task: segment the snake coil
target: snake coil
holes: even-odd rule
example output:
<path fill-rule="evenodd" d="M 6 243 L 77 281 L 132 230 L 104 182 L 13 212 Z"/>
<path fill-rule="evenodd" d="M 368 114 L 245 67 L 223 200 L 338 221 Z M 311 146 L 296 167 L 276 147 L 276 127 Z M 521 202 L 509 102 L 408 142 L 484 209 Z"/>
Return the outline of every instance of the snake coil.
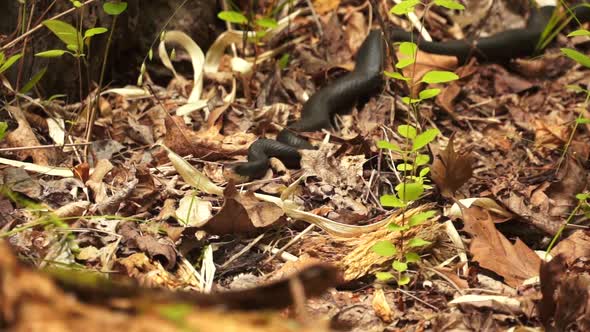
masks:
<path fill-rule="evenodd" d="M 307 141 L 296 134 L 302 132 L 309 132 L 331 127 L 332 119 L 336 113 L 344 113 L 350 110 L 352 106 L 360 98 L 365 97 L 376 91 L 382 83 L 382 75 L 384 59 L 384 43 L 381 30 L 372 30 L 363 43 L 358 51 L 354 70 L 321 89 L 309 98 L 303 106 L 301 118 L 284 129 L 277 135 L 277 140 L 259 139 L 250 146 L 248 153 L 248 162 L 240 163 L 235 166 L 234 170 L 237 174 L 251 178 L 261 178 L 269 168 L 271 156 L 277 158 L 290 168 L 298 168 L 301 157 L 298 150 L 315 148 Z"/>

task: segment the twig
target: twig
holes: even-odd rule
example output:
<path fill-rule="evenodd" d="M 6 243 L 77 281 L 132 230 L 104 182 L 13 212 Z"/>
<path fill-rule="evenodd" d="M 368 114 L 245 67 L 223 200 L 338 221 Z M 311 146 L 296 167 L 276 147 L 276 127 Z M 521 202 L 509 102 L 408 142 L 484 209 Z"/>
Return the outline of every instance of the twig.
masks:
<path fill-rule="evenodd" d="M 70 147 L 85 146 L 94 144 L 92 142 L 88 142 L 86 143 L 82 143 L 62 144 L 64 145 L 58 144 L 46 145 L 32 146 L 20 147 L 4 148 L 0 148 L 0 152 L 4 152 L 19 151 L 25 150 L 46 149 L 57 148 Z"/>
<path fill-rule="evenodd" d="M 284 246 L 277 251 L 270 257 L 266 260 L 265 260 L 263 264 L 266 264 L 272 261 L 277 256 L 281 254 L 292 245 L 298 241 L 306 234 L 313 230 L 315 226 L 314 224 L 311 224 L 304 230 L 292 239 Z"/>
<path fill-rule="evenodd" d="M 310 0 L 306 0 L 307 5 L 310 9 L 314 20 L 316 25 L 317 25 L 318 31 L 320 36 L 323 36 L 323 31 L 317 14 L 314 7 Z"/>
<path fill-rule="evenodd" d="M 231 257 L 225 262 L 221 266 L 220 268 L 224 268 L 228 266 L 228 265 L 248 251 L 254 246 L 263 238 L 265 234 L 263 233 L 253 240 L 241 250 L 237 253 Z"/>
<path fill-rule="evenodd" d="M 432 41 L 432 38 L 424 27 L 420 20 L 414 12 L 410 12 L 409 14 L 408 12 L 408 18 L 413 25 L 420 33 L 423 39 L 430 42 Z M 398 4 L 402 2 L 402 0 L 394 0 L 395 3 Z"/>
<path fill-rule="evenodd" d="M 399 291 L 404 294 L 411 297 L 417 301 L 435 310 L 435 311 L 439 311 L 440 309 L 433 305 L 427 302 L 408 292 L 400 288 L 398 288 L 397 291 Z"/>

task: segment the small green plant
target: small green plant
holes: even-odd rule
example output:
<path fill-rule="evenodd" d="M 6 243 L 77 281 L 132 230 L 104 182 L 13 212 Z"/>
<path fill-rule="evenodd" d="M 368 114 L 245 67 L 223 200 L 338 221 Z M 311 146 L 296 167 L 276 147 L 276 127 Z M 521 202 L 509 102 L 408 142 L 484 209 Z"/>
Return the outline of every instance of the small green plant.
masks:
<path fill-rule="evenodd" d="M 394 189 L 393 193 L 381 196 L 380 201 L 383 206 L 405 209 L 409 207 L 410 203 L 420 198 L 427 189 L 431 188 L 427 176 L 430 171 L 430 157 L 422 151 L 433 141 L 440 132 L 437 128 L 422 130 L 420 125 L 419 106 L 424 100 L 435 98 L 442 90 L 438 88 L 430 88 L 419 91 L 416 96 L 406 96 L 401 99 L 407 105 L 417 121 L 416 125 L 401 125 L 397 127 L 397 133 L 406 140 L 401 146 L 389 141 L 380 141 L 376 144 L 379 148 L 394 151 L 401 155 L 402 162 L 394 166 L 401 175 L 401 181 Z M 376 254 L 386 257 L 395 257 L 391 265 L 393 272 L 385 271 L 376 273 L 377 279 L 383 281 L 395 279 L 400 286 L 409 283 L 411 279 L 406 272 L 409 264 L 420 262 L 420 256 L 413 249 L 429 245 L 430 242 L 418 237 L 406 239 L 403 233 L 427 221 L 437 215 L 435 210 L 418 213 L 410 217 L 406 223 L 406 218 L 402 218 L 402 224 L 391 223 L 387 228 L 391 231 L 397 231 L 402 233 L 398 246 L 388 240 L 378 242 L 371 248 Z M 457 75 L 451 72 L 434 70 L 426 73 L 419 81 L 415 82 L 414 77 L 418 45 L 412 42 L 403 42 L 398 45 L 401 56 L 395 67 L 397 71 L 393 72 L 383 72 L 387 77 L 401 81 L 407 85 L 408 91 L 413 91 L 422 84 L 437 84 L 450 82 L 459 79 Z M 436 0 L 428 4 L 424 4 L 417 0 L 406 0 L 392 7 L 390 12 L 397 15 L 406 15 L 412 12 L 417 5 L 423 5 L 427 11 L 432 5 L 438 5 L 449 9 L 460 10 L 465 8 L 454 0 Z M 405 77 L 401 70 L 413 65 L 411 77 Z"/>
<path fill-rule="evenodd" d="M 0 141 L 3 140 L 6 134 L 6 132 L 8 128 L 8 124 L 5 122 L 0 122 Z"/>
<path fill-rule="evenodd" d="M 555 235 L 552 239 L 546 251 L 546 257 L 547 257 L 557 241 L 561 236 L 566 227 L 580 211 L 583 213 L 586 219 L 590 219 L 590 193 L 586 192 L 587 193 L 582 193 L 575 195 L 578 202 L 575 208 L 570 214 L 566 220 L 560 227 Z"/>
<path fill-rule="evenodd" d="M 579 125 L 590 124 L 590 118 L 586 118 L 583 111 L 590 101 L 590 90 L 575 85 L 567 87 L 575 92 L 582 93 L 586 95 L 583 107 L 574 123 L 574 126 L 558 162 L 556 169 L 556 173 L 558 172 L 566 156 Z M 574 49 L 568 48 L 562 48 L 561 51 L 564 55 L 572 59 L 583 66 L 590 69 L 590 57 Z M 590 31 L 583 29 L 579 29 L 568 34 L 568 37 L 581 36 L 590 36 Z"/>
<path fill-rule="evenodd" d="M 240 12 L 236 11 L 222 11 L 218 13 L 218 18 L 229 23 L 232 23 L 244 26 L 248 28 L 254 26 L 256 33 L 256 41 L 264 36 L 266 32 L 265 30 L 274 28 L 278 27 L 278 22 L 274 18 L 267 16 L 263 16 L 254 20 L 254 25 L 252 25 L 251 15 L 247 16 Z"/>
<path fill-rule="evenodd" d="M 19 53 L 12 56 L 7 59 L 4 53 L 5 52 L 0 52 L 0 74 L 1 74 L 7 70 L 22 57 L 22 53 Z"/>

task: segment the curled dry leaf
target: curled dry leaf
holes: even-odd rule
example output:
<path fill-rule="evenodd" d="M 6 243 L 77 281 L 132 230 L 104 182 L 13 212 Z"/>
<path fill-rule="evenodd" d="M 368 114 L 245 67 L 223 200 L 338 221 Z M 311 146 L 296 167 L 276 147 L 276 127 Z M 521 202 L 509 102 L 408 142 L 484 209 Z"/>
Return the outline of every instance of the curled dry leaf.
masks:
<path fill-rule="evenodd" d="M 432 178 L 439 188 L 442 195 L 448 198 L 453 197 L 455 191 L 459 189 L 464 184 L 472 177 L 475 159 L 470 152 L 460 154 L 454 151 L 454 136 L 451 137 L 445 150 L 441 152 L 432 165 Z"/>
<path fill-rule="evenodd" d="M 119 228 L 118 232 L 122 237 L 122 242 L 129 248 L 134 248 L 142 252 L 144 252 L 152 259 L 160 261 L 164 267 L 168 270 L 172 269 L 176 264 L 176 252 L 172 243 L 166 244 L 160 242 L 155 238 L 153 236 L 141 233 L 134 222 L 124 222 Z"/>
<path fill-rule="evenodd" d="M 382 288 L 380 288 L 375 291 L 373 295 L 372 306 L 375 313 L 380 319 L 386 323 L 391 323 L 394 318 L 394 313 L 388 303 Z"/>
<path fill-rule="evenodd" d="M 519 239 L 513 244 L 501 233 L 496 228 L 488 212 L 477 207 L 463 209 L 463 216 L 465 225 L 465 229 L 473 238 L 469 248 L 474 260 L 479 262 L 480 266 L 494 272 L 503 277 L 506 283 L 515 288 L 520 286 L 522 282 L 530 278 L 538 275 L 541 261 L 538 255 Z"/>
<path fill-rule="evenodd" d="M 448 303 L 451 304 L 463 307 L 468 307 L 480 309 L 490 309 L 496 312 L 499 312 L 511 314 L 518 314 L 522 313 L 521 304 L 519 300 L 512 297 L 493 295 L 482 295 L 470 294 L 457 297 Z"/>
<path fill-rule="evenodd" d="M 10 147 L 18 147 L 37 146 L 41 145 L 38 140 L 24 114 L 20 108 L 11 106 L 4 106 L 12 115 L 18 123 L 18 127 L 14 130 L 8 133 L 5 138 Z M 32 157 L 34 163 L 41 166 L 47 166 L 52 164 L 52 156 L 56 152 L 51 149 L 32 149 L 28 150 L 24 150 L 15 152 L 19 159 L 23 160 L 29 157 Z"/>

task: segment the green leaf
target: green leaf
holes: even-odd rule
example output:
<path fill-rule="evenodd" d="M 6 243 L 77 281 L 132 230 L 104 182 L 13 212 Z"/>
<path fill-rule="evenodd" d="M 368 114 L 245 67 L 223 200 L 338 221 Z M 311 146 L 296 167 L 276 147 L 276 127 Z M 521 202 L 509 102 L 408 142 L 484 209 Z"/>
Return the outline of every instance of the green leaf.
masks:
<path fill-rule="evenodd" d="M 4 52 L 1 52 L 0 50 L 0 65 L 2 65 L 3 64 L 5 60 L 5 56 Z"/>
<path fill-rule="evenodd" d="M 48 101 L 52 101 L 57 99 L 67 97 L 67 95 L 65 94 L 57 94 L 50 96 L 48 99 Z"/>
<path fill-rule="evenodd" d="M 403 225 L 399 225 L 393 222 L 389 224 L 388 223 L 387 229 L 388 227 L 388 230 L 393 232 L 396 231 L 404 231 L 409 229 L 410 228 L 406 225 L 402 226 Z"/>
<path fill-rule="evenodd" d="M 417 200 L 424 192 L 424 188 L 423 184 L 419 183 L 399 183 L 395 188 L 396 191 L 400 200 L 405 202 Z"/>
<path fill-rule="evenodd" d="M 421 2 L 418 0 L 405 0 L 400 3 L 396 4 L 390 11 L 390 13 L 397 15 L 404 15 L 409 13 L 413 11 L 415 6 L 419 4 Z"/>
<path fill-rule="evenodd" d="M 416 44 L 412 42 L 401 42 L 399 48 L 399 52 L 407 57 L 414 59 L 415 59 L 418 48 L 417 44 Z"/>
<path fill-rule="evenodd" d="M 392 274 L 388 272 L 376 272 L 375 275 L 376 279 L 380 281 L 388 281 L 394 278 L 393 274 Z"/>
<path fill-rule="evenodd" d="M 66 48 L 71 51 L 74 52 L 78 53 L 79 47 L 74 44 L 70 44 L 66 45 Z M 77 56 L 77 55 L 78 54 L 74 55 Z"/>
<path fill-rule="evenodd" d="M 408 269 L 408 265 L 406 263 L 396 260 L 392 263 L 392 268 L 397 271 L 401 273 L 402 272 L 406 271 Z"/>
<path fill-rule="evenodd" d="M 418 154 L 416 155 L 415 164 L 416 166 L 420 166 L 425 165 L 430 161 L 430 157 L 428 155 L 422 154 Z"/>
<path fill-rule="evenodd" d="M 386 76 L 391 78 L 400 80 L 405 81 L 409 81 L 410 79 L 411 78 L 404 77 L 401 73 L 397 72 L 394 72 L 384 71 L 384 73 Z"/>
<path fill-rule="evenodd" d="M 179 303 L 177 304 L 168 304 L 163 306 L 159 306 L 158 313 L 164 318 L 170 321 L 174 322 L 178 324 L 184 324 L 187 317 L 193 310 L 193 308 L 191 305 L 184 303 Z"/>
<path fill-rule="evenodd" d="M 584 201 L 590 199 L 590 193 L 581 193 L 576 195 L 576 199 L 578 199 L 580 201 Z"/>
<path fill-rule="evenodd" d="M 0 69 L 0 74 L 7 70 L 8 69 L 17 61 L 22 57 L 22 53 L 17 53 L 19 54 L 16 54 L 7 59 L 5 62 L 1 64 Z"/>
<path fill-rule="evenodd" d="M 576 121 L 577 124 L 590 124 L 590 118 L 577 118 Z"/>
<path fill-rule="evenodd" d="M 77 8 L 78 8 L 82 7 L 82 3 L 81 2 L 76 0 L 77 1 L 72 1 L 73 6 Z"/>
<path fill-rule="evenodd" d="M 408 247 L 412 248 L 426 246 L 431 244 L 431 242 L 424 240 L 420 238 L 413 238 L 408 241 Z"/>
<path fill-rule="evenodd" d="M 578 29 L 580 30 L 576 30 L 568 34 L 567 37 L 582 36 L 590 36 L 590 31 L 585 29 Z"/>
<path fill-rule="evenodd" d="M 42 24 L 55 34 L 58 38 L 68 46 L 72 47 L 72 51 L 82 51 L 82 46 L 83 38 L 79 31 L 75 27 L 68 23 L 60 20 L 47 20 L 42 22 Z"/>
<path fill-rule="evenodd" d="M 5 137 L 7 129 L 8 129 L 8 124 L 5 122 L 0 122 L 0 140 L 1 140 Z"/>
<path fill-rule="evenodd" d="M 258 18 L 255 22 L 257 25 L 263 28 L 268 28 L 270 29 L 278 27 L 278 23 L 275 19 L 266 17 L 263 18 L 259 19 Z"/>
<path fill-rule="evenodd" d="M 419 96 L 419 98 L 423 100 L 433 98 L 440 94 L 441 90 L 442 89 L 435 88 L 431 88 L 433 89 L 427 89 L 420 91 Z"/>
<path fill-rule="evenodd" d="M 449 9 L 454 10 L 464 10 L 465 8 L 463 5 L 454 0 L 434 0 L 434 3 L 439 6 Z"/>
<path fill-rule="evenodd" d="M 433 141 L 440 132 L 438 129 L 432 128 L 434 129 L 429 129 L 418 135 L 414 140 L 412 148 L 413 151 L 416 151 L 424 147 Z"/>
<path fill-rule="evenodd" d="M 417 253 L 413 252 L 408 252 L 404 255 L 407 263 L 415 263 L 420 261 L 421 259 L 421 258 Z"/>
<path fill-rule="evenodd" d="M 412 140 L 417 136 L 417 131 L 415 127 L 410 125 L 401 125 L 397 127 L 397 131 L 401 136 L 409 139 Z"/>
<path fill-rule="evenodd" d="M 405 163 L 401 163 L 403 164 L 398 164 L 396 167 L 398 171 L 402 172 L 406 172 L 414 170 L 413 169 L 413 165 Z"/>
<path fill-rule="evenodd" d="M 286 53 L 282 55 L 278 62 L 280 69 L 284 69 L 287 68 L 288 65 L 290 60 L 290 55 Z"/>
<path fill-rule="evenodd" d="M 67 50 L 61 50 L 57 49 L 55 50 L 50 50 L 42 52 L 36 53 L 35 56 L 39 57 L 50 58 L 59 57 L 68 52 Z"/>
<path fill-rule="evenodd" d="M 430 172 L 430 168 L 428 167 L 426 167 L 422 169 L 419 174 L 420 177 L 424 177 Z"/>
<path fill-rule="evenodd" d="M 217 14 L 218 18 L 227 22 L 238 24 L 245 24 L 249 21 L 248 20 L 242 13 L 234 11 L 222 11 Z"/>
<path fill-rule="evenodd" d="M 108 2 L 103 4 L 103 10 L 109 15 L 113 16 L 117 16 L 124 12 L 127 8 L 128 5 L 127 2 L 120 1 L 122 2 Z"/>
<path fill-rule="evenodd" d="M 580 64 L 588 68 L 590 68 L 590 57 L 573 49 L 565 48 L 561 48 L 561 52 L 563 53 L 570 58 L 574 60 Z"/>
<path fill-rule="evenodd" d="M 437 212 L 433 210 L 428 210 L 430 211 L 421 212 L 411 217 L 408 224 L 413 227 L 420 224 L 436 215 Z"/>
<path fill-rule="evenodd" d="M 398 281 L 397 279 L 397 283 L 399 286 L 408 285 L 411 280 L 409 276 L 407 275 L 402 275 Z"/>
<path fill-rule="evenodd" d="M 27 93 L 39 82 L 46 72 L 48 67 L 44 67 L 37 73 L 32 77 L 30 81 L 25 84 L 20 90 L 19 92 L 23 94 Z"/>
<path fill-rule="evenodd" d="M 381 140 L 377 142 L 377 147 L 381 149 L 387 149 L 399 152 L 402 152 L 402 150 L 399 146 L 388 141 L 382 140 Z"/>
<path fill-rule="evenodd" d="M 444 83 L 452 81 L 459 79 L 459 76 L 452 72 L 446 71 L 428 71 L 423 77 L 421 81 L 422 82 L 430 84 L 439 83 Z"/>
<path fill-rule="evenodd" d="M 385 257 L 390 257 L 396 254 L 397 250 L 395 246 L 390 241 L 384 240 L 385 241 L 380 241 L 374 244 L 371 248 L 371 250 L 377 254 L 377 255 Z"/>
<path fill-rule="evenodd" d="M 389 207 L 402 208 L 406 206 L 406 204 L 402 201 L 395 195 L 384 195 L 380 197 L 380 201 L 381 205 L 385 207 Z"/>
<path fill-rule="evenodd" d="M 401 59 L 398 59 L 400 60 L 396 63 L 395 67 L 399 69 L 402 69 L 408 66 L 413 64 L 415 61 L 415 59 L 413 58 L 405 58 Z"/>
<path fill-rule="evenodd" d="M 108 29 L 103 27 L 96 27 L 98 28 L 93 28 L 86 30 L 84 34 L 84 38 L 89 38 L 96 35 L 102 34 L 108 31 Z"/>
<path fill-rule="evenodd" d="M 415 99 L 407 97 L 403 97 L 402 100 L 405 104 L 413 104 L 418 103 L 422 101 L 422 99 Z"/>
<path fill-rule="evenodd" d="M 585 89 L 578 85 L 566 85 L 566 88 L 569 90 L 571 90 L 577 93 L 586 92 L 588 92 L 589 91 Z"/>

